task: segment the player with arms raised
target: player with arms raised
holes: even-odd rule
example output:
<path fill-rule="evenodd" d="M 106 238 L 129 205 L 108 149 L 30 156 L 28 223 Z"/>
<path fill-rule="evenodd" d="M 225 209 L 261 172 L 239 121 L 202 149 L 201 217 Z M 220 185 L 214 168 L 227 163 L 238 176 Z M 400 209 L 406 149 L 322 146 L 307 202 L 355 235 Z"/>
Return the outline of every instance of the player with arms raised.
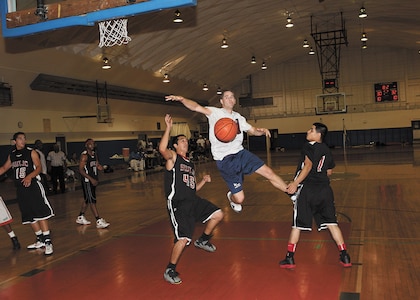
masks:
<path fill-rule="evenodd" d="M 220 108 L 209 106 L 203 107 L 193 100 L 187 99 L 181 96 L 171 95 L 165 97 L 167 101 L 176 101 L 181 102 L 184 106 L 192 111 L 198 112 L 203 114 L 209 119 L 209 137 L 213 157 L 222 176 L 228 186 L 229 190 L 227 194 L 228 199 L 232 208 L 236 212 L 241 212 L 245 195 L 243 189 L 243 181 L 244 175 L 248 175 L 255 172 L 269 180 L 273 186 L 282 191 L 287 192 L 287 184 L 267 166 L 262 160 L 252 153 L 243 148 L 243 132 L 256 136 L 260 136 L 264 135 L 270 138 L 270 133 L 268 129 L 264 128 L 257 128 L 248 123 L 246 119 L 241 115 L 233 110 L 236 103 L 236 99 L 232 91 L 227 90 L 223 92 L 220 101 L 222 107 Z M 230 142 L 222 142 L 217 139 L 214 132 L 214 127 L 217 121 L 222 118 L 230 118 L 236 121 L 238 125 L 238 132 L 235 138 Z"/>

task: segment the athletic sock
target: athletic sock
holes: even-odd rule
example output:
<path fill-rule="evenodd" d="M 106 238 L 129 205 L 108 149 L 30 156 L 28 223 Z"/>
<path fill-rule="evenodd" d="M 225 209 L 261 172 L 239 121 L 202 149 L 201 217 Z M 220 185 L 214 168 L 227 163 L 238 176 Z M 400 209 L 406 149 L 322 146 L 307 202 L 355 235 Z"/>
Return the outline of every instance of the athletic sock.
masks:
<path fill-rule="evenodd" d="M 209 240 L 211 237 L 211 235 L 208 235 L 203 232 L 203 233 L 200 238 L 200 240 L 205 242 Z"/>
<path fill-rule="evenodd" d="M 48 230 L 49 231 L 42 232 L 44 243 L 51 243 L 50 231 Z"/>
<path fill-rule="evenodd" d="M 340 245 L 338 245 L 339 252 L 340 251 L 342 251 L 345 250 L 343 251 L 347 250 L 345 243 L 344 243 Z"/>
<path fill-rule="evenodd" d="M 169 268 L 173 270 L 177 269 L 176 268 L 176 264 L 169 263 L 167 266 L 167 268 Z"/>
<path fill-rule="evenodd" d="M 12 238 L 16 236 L 13 230 L 9 232 L 8 233 L 9 237 Z"/>

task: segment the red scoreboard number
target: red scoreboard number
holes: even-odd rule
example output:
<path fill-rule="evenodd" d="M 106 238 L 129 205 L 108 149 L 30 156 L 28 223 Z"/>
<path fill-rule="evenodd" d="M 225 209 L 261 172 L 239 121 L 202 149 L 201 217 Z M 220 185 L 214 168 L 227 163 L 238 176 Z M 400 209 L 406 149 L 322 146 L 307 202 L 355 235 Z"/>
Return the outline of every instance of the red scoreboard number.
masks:
<path fill-rule="evenodd" d="M 398 101 L 398 93 L 397 82 L 392 82 L 388 83 L 378 83 L 374 85 L 375 93 L 375 101 L 377 102 L 392 101 Z"/>

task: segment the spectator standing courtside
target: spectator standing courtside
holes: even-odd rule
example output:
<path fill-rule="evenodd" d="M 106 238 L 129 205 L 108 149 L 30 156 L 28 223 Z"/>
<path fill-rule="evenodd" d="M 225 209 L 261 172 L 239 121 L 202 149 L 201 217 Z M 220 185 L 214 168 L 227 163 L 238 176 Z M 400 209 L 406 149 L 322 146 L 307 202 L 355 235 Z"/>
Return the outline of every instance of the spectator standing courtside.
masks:
<path fill-rule="evenodd" d="M 51 178 L 53 186 L 53 193 L 57 193 L 58 186 L 57 181 L 59 182 L 60 188 L 61 193 L 65 193 L 65 185 L 64 174 L 66 166 L 66 156 L 64 152 L 60 150 L 59 144 L 55 144 L 53 147 L 54 150 L 49 152 L 47 158 L 48 164 L 51 171 Z"/>
<path fill-rule="evenodd" d="M 48 219 L 55 215 L 48 200 L 43 186 L 40 180 L 41 165 L 38 153 L 34 150 L 26 146 L 26 135 L 22 132 L 18 132 L 13 135 L 13 140 L 15 147 L 9 155 L 4 165 L 0 167 L 0 176 L 12 167 L 17 191 L 17 200 L 22 216 L 22 224 L 30 224 L 36 236 L 36 243 L 27 246 L 27 250 L 33 250 L 45 247 L 45 255 L 50 255 L 54 252 L 49 229 Z"/>
<path fill-rule="evenodd" d="M 85 150 L 81 153 L 79 165 L 79 170 L 81 177 L 81 183 L 83 191 L 84 198 L 82 201 L 81 209 L 79 215 L 76 220 L 76 223 L 83 225 L 88 225 L 92 223 L 86 219 L 84 215 L 89 205 L 92 212 L 96 219 L 96 228 L 107 228 L 110 224 L 100 217 L 96 205 L 96 187 L 99 183 L 98 178 L 98 170 L 102 172 L 103 168 L 101 164 L 100 166 L 95 149 L 95 144 L 94 140 L 89 138 L 85 143 Z"/>

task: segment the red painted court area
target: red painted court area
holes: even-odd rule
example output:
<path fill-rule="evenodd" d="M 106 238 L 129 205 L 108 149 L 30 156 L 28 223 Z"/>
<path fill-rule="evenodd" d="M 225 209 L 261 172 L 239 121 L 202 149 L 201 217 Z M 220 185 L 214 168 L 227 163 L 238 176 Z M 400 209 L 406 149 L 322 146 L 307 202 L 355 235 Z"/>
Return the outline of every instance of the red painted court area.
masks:
<path fill-rule="evenodd" d="M 172 285 L 163 280 L 163 273 L 169 258 L 173 239 L 168 222 L 163 221 L 128 235 L 118 237 L 100 246 L 83 250 L 79 254 L 49 269 L 22 280 L 18 283 L 0 292 L 0 299 L 28 299 L 35 295 L 42 295 L 42 299 L 291 299 L 338 299 L 342 273 L 347 271 L 338 263 L 338 251 L 328 232 L 302 233 L 295 257 L 297 266 L 294 271 L 281 269 L 277 264 L 285 255 L 290 226 L 289 222 L 227 222 L 220 225 L 212 240 L 218 250 L 214 253 L 209 253 L 190 245 L 184 252 L 177 269 L 183 282 L 179 285 Z M 349 236 L 350 224 L 340 224 L 345 238 Z M 195 236 L 199 236 L 202 230 L 202 224 L 196 228 Z"/>

